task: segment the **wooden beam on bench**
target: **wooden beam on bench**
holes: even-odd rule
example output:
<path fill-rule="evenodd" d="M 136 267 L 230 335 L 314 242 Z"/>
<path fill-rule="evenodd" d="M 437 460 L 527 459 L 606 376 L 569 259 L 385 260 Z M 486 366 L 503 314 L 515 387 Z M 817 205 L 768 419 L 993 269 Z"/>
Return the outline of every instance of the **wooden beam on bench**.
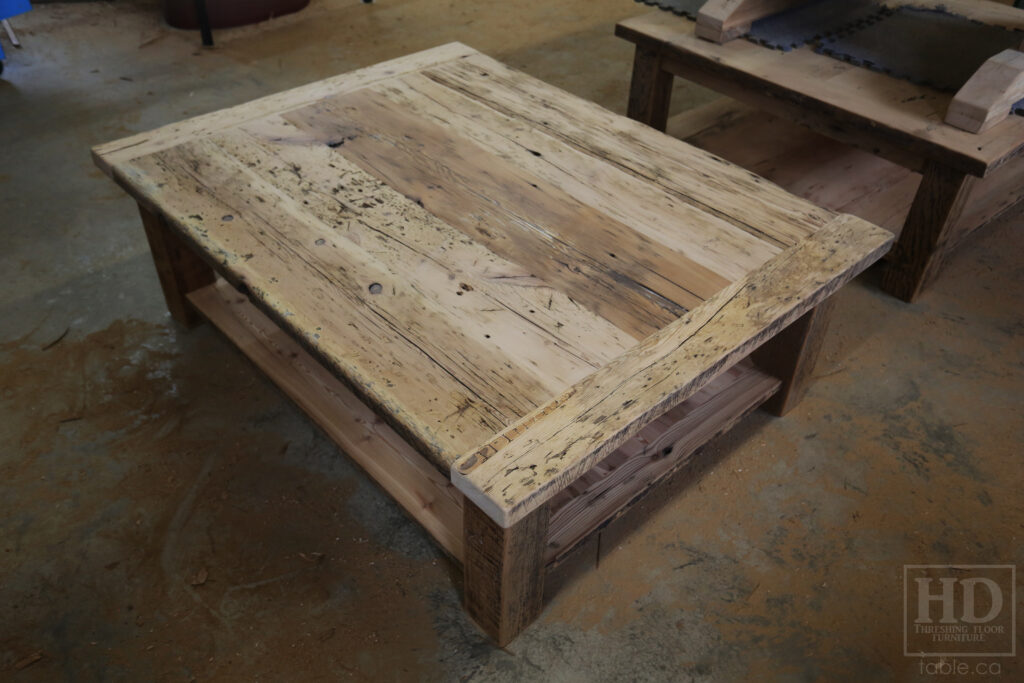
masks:
<path fill-rule="evenodd" d="M 1008 49 L 988 59 L 957 93 L 947 111 L 945 122 L 968 132 L 981 133 L 1004 120 L 1010 115 L 1012 106 L 1024 97 L 1024 52 Z"/>
<path fill-rule="evenodd" d="M 708 0 L 699 11 L 696 24 L 696 33 L 698 37 L 718 43 L 725 43 L 748 32 L 753 22 L 764 17 L 783 11 L 804 3 L 808 0 Z"/>
<path fill-rule="evenodd" d="M 499 525 L 507 529 L 544 504 L 650 422 L 693 395 L 714 378 L 822 301 L 886 252 L 894 238 L 891 233 L 852 216 L 840 215 L 807 239 L 786 250 L 746 276 L 721 290 L 696 308 L 655 333 L 455 463 L 450 474 L 456 487 Z"/>

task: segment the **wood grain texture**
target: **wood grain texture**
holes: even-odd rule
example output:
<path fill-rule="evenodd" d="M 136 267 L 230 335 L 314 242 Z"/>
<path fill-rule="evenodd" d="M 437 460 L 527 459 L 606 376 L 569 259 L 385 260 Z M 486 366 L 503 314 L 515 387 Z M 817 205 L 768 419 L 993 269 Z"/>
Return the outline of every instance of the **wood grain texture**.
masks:
<path fill-rule="evenodd" d="M 265 374 L 308 415 L 312 418 L 339 447 L 368 473 L 414 519 L 421 524 L 454 559 L 461 562 L 463 557 L 462 496 L 441 473 L 293 340 L 224 280 L 189 293 L 189 300 Z"/>
<path fill-rule="evenodd" d="M 550 499 L 649 422 L 698 391 L 720 373 L 824 299 L 882 255 L 892 241 L 891 233 L 849 216 L 841 216 L 808 239 L 781 254 L 749 276 L 730 285 L 702 305 L 647 339 L 458 461 L 452 468 L 452 481 L 471 500 L 502 526 L 511 526 Z"/>
<path fill-rule="evenodd" d="M 729 217 L 706 211 L 695 201 L 686 200 L 687 183 L 680 182 L 663 187 L 627 166 L 602 162 L 586 151 L 584 143 L 554 135 L 543 125 L 504 113 L 486 102 L 451 89 L 422 74 L 409 74 L 373 88 L 373 92 L 382 94 L 393 107 L 454 130 L 478 146 L 579 202 L 606 215 L 670 253 L 677 253 L 731 281 L 763 263 L 780 250 L 772 239 L 764 239 L 736 225 Z"/>
<path fill-rule="evenodd" d="M 686 401 L 645 426 L 635 436 L 564 489 L 550 501 L 550 528 L 546 551 L 546 561 L 549 565 L 558 563 L 594 533 L 623 514 L 655 486 L 686 464 L 697 451 L 714 438 L 725 432 L 776 392 L 780 385 L 779 380 L 756 369 L 750 362 L 741 362 L 720 375 Z"/>
<path fill-rule="evenodd" d="M 913 302 L 937 275 L 950 249 L 962 236 L 958 233 L 963 229 L 960 219 L 969 199 L 977 178 L 938 164 L 930 164 L 926 169 L 903 230 L 893 250 L 892 259 L 883 276 L 882 286 L 885 291 L 907 302 Z"/>
<path fill-rule="evenodd" d="M 376 82 L 421 69 L 426 66 L 464 57 L 477 52 L 461 43 L 450 43 L 438 47 L 387 61 L 358 70 L 315 82 L 231 107 L 181 121 L 94 147 L 92 153 L 96 165 L 107 174 L 113 176 L 113 170 L 119 164 L 157 152 L 267 116 L 284 112 L 312 103 L 326 96 L 357 89 Z"/>
<path fill-rule="evenodd" d="M 659 51 L 646 44 L 637 44 L 635 51 L 627 110 L 627 117 L 650 126 L 658 131 L 664 131 L 668 118 L 673 76 L 661 68 Z"/>
<path fill-rule="evenodd" d="M 1005 120 L 1011 113 L 1011 107 L 1017 102 L 1024 98 L 1024 53 L 1017 50 L 1005 50 L 986 61 L 957 93 L 950 104 L 945 119 L 946 123 L 973 133 L 980 133 Z"/>
<path fill-rule="evenodd" d="M 703 212 L 720 218 L 758 238 L 781 247 L 789 246 L 808 236 L 831 219 L 831 214 L 808 202 L 803 202 L 757 176 L 685 144 L 674 142 L 650 127 L 612 113 L 595 104 L 565 94 L 556 88 L 511 69 L 483 54 L 457 62 L 450 62 L 423 70 L 423 75 L 438 83 L 522 121 L 588 155 L 594 164 L 611 164 L 670 194 L 676 201 L 689 204 Z"/>
<path fill-rule="evenodd" d="M 981 177 L 1024 151 L 1024 119 L 1010 120 L 977 136 L 943 123 L 951 98 L 947 94 L 836 60 L 803 48 L 784 53 L 743 41 L 733 41 L 721 46 L 698 38 L 694 32 L 695 23 L 660 11 L 619 22 L 615 34 L 635 43 L 660 49 L 664 69 L 792 121 L 800 123 L 830 137 L 880 155 L 917 171 L 930 159 Z M 982 11 L 964 7 L 968 15 L 998 15 L 1002 24 L 1013 26 L 1021 22 L 1024 12 L 993 3 L 971 2 L 964 5 L 993 6 Z"/>
<path fill-rule="evenodd" d="M 214 281 L 215 273 L 176 233 L 169 228 L 161 216 L 140 205 L 139 210 L 167 307 L 173 319 L 188 329 L 200 323 L 201 319 L 186 298 L 189 293 Z"/>
<path fill-rule="evenodd" d="M 455 134 L 453 129 L 419 121 L 366 90 L 325 101 L 308 110 L 289 114 L 285 118 L 305 130 L 314 130 L 330 139 L 346 140 L 338 149 L 343 156 L 408 197 L 414 197 L 425 209 L 510 261 L 533 264 L 535 274 L 635 336 L 645 336 L 723 287 L 727 280 L 662 243 L 646 239 L 644 235 L 594 209 Z M 608 300 L 622 302 L 614 309 L 607 305 Z"/>
<path fill-rule="evenodd" d="M 538 509 L 510 528 L 502 528 L 472 504 L 466 502 L 464 514 L 465 551 L 464 574 L 464 604 L 468 613 L 499 647 L 503 647 L 540 614 L 543 604 L 543 591 L 545 570 L 544 550 L 548 529 L 549 516 L 546 506 Z"/>
<path fill-rule="evenodd" d="M 802 399 L 807 390 L 824 341 L 835 302 L 835 297 L 830 297 L 792 323 L 752 353 L 753 361 L 771 376 L 779 379 L 782 383 L 778 392 L 764 404 L 764 408 L 778 416 L 784 416 Z"/>

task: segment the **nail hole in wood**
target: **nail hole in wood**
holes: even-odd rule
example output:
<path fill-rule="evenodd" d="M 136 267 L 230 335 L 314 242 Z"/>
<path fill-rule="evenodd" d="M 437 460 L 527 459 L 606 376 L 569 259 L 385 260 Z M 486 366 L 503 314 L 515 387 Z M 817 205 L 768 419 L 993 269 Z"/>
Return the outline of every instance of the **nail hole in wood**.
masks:
<path fill-rule="evenodd" d="M 369 287 L 369 292 L 374 295 L 382 293 L 383 286 L 379 283 L 372 283 Z"/>

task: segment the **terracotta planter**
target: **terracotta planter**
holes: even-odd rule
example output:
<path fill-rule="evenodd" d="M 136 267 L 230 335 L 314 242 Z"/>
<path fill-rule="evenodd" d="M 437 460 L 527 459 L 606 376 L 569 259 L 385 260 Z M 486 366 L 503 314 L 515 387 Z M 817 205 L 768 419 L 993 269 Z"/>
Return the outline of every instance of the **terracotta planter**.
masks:
<path fill-rule="evenodd" d="M 300 10 L 309 4 L 309 0 L 206 0 L 208 13 L 212 28 L 219 29 L 240 26 L 255 23 Z M 165 0 L 165 18 L 172 27 L 186 29 L 198 29 L 198 24 L 194 0 Z"/>

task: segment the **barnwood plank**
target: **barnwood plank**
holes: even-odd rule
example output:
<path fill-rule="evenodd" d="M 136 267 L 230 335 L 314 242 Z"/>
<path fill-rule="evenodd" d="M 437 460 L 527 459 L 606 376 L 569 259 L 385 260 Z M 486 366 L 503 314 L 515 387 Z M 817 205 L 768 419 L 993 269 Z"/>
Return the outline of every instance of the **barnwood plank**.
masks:
<path fill-rule="evenodd" d="M 170 229 L 162 217 L 140 204 L 139 210 L 166 304 L 173 319 L 187 328 L 195 327 L 201 320 L 192 307 L 187 298 L 189 293 L 214 281 L 215 275 L 213 270 L 176 234 Z"/>
<path fill-rule="evenodd" d="M 667 248 L 554 188 L 441 126 L 431 124 L 389 105 L 385 99 L 366 90 L 326 101 L 284 117 L 302 129 L 345 142 L 336 151 L 476 240 L 507 259 L 535 265 L 541 278 L 557 278 L 563 291 L 626 330 L 636 329 L 641 337 L 695 305 L 725 284 L 726 279 L 679 254 L 665 254 Z M 631 302 L 613 312 L 602 302 L 610 298 Z"/>
<path fill-rule="evenodd" d="M 93 150 L 93 157 L 97 167 L 113 177 L 113 168 L 119 164 L 144 156 L 257 119 L 303 106 L 329 95 L 358 89 L 379 81 L 386 80 L 400 74 L 418 71 L 426 66 L 462 58 L 477 52 L 462 43 L 450 43 L 438 47 L 398 58 L 254 100 L 232 107 L 212 112 L 97 146 Z"/>
<path fill-rule="evenodd" d="M 1005 50 L 986 61 L 953 98 L 945 118 L 945 122 L 972 133 L 982 132 L 1003 121 L 1011 114 L 1011 107 L 1024 97 L 1024 53 L 1017 50 Z"/>
<path fill-rule="evenodd" d="M 832 214 L 799 199 L 757 176 L 711 155 L 671 139 L 647 126 L 614 114 L 595 104 L 573 97 L 566 97 L 563 91 L 507 67 L 483 55 L 424 69 L 423 75 L 505 114 L 525 121 L 587 154 L 597 163 L 610 163 L 673 194 L 676 199 L 694 205 L 704 212 L 721 218 L 761 239 L 783 247 L 793 245 L 829 221 Z"/>
<path fill-rule="evenodd" d="M 220 281 L 189 293 L 189 300 L 262 371 L 327 433 L 330 438 L 383 488 L 458 561 L 463 559 L 462 497 L 445 476 L 390 428 L 347 388 L 227 282 Z"/>
<path fill-rule="evenodd" d="M 465 495 L 503 527 L 511 526 L 547 501 L 653 419 L 700 390 L 718 374 L 834 292 L 880 256 L 892 243 L 891 233 L 850 216 L 839 216 L 808 239 L 785 251 L 742 280 L 733 283 L 700 306 L 647 339 L 456 462 L 452 469 L 452 481 Z"/>
<path fill-rule="evenodd" d="M 486 150 L 568 195 L 665 247 L 666 253 L 679 252 L 691 260 L 731 281 L 744 275 L 778 252 L 780 248 L 737 227 L 725 219 L 702 211 L 691 203 L 676 199 L 675 193 L 646 181 L 615 165 L 595 162 L 593 157 L 525 120 L 507 115 L 459 92 L 448 88 L 420 74 L 410 74 L 373 87 L 398 108 L 454 130 Z M 685 191 L 685 183 L 680 183 L 679 191 Z"/>
<path fill-rule="evenodd" d="M 749 31 L 752 23 L 757 20 L 807 2 L 809 0 L 707 0 L 698 12 L 696 23 L 696 33 L 698 37 L 718 43 L 723 43 L 736 38 Z"/>

